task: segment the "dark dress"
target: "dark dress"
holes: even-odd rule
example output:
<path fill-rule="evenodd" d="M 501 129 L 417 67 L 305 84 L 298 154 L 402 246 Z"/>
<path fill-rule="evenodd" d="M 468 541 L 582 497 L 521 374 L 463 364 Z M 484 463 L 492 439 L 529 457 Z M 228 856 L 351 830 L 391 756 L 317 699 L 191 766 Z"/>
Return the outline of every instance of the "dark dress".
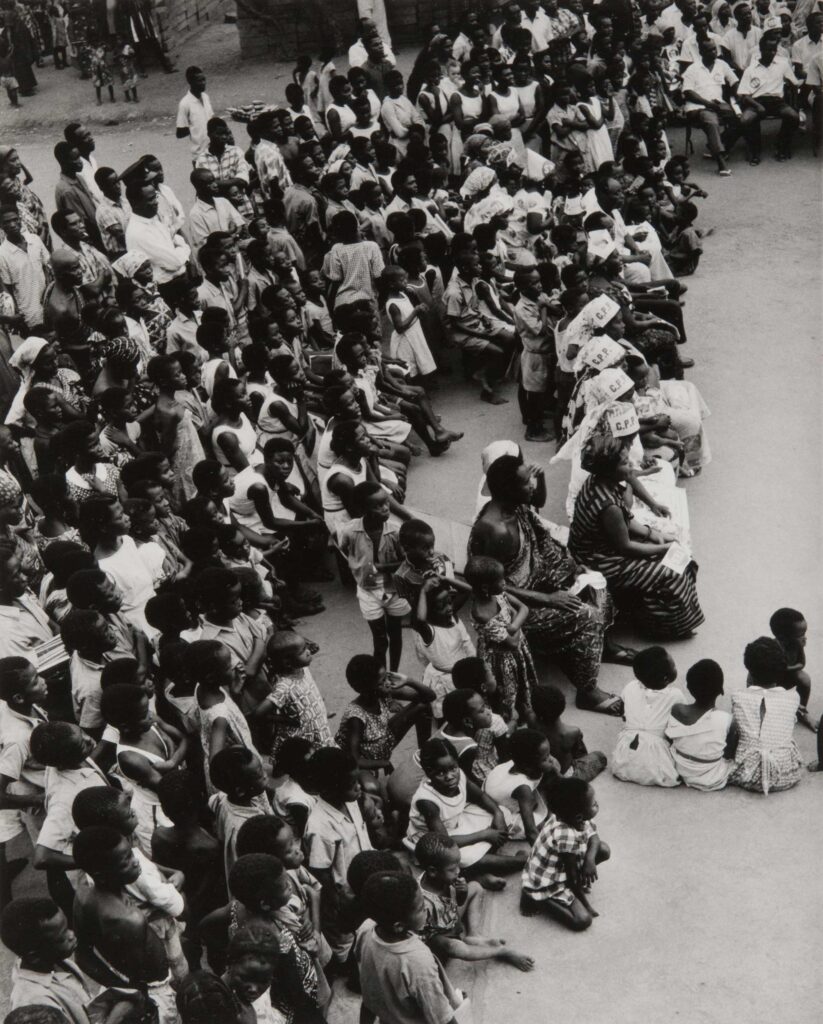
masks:
<path fill-rule="evenodd" d="M 617 553 L 611 547 L 600 522 L 600 514 L 613 504 L 619 508 L 627 524 L 632 517 L 625 495 L 625 484 L 610 485 L 593 476 L 586 480 L 577 497 L 569 541 L 570 550 L 579 561 L 605 575 L 616 603 L 634 616 L 649 635 L 662 639 L 673 639 L 690 635 L 704 620 L 696 589 L 697 564 L 692 560 L 682 574 L 678 575 L 662 565 L 660 559 L 628 557 Z"/>

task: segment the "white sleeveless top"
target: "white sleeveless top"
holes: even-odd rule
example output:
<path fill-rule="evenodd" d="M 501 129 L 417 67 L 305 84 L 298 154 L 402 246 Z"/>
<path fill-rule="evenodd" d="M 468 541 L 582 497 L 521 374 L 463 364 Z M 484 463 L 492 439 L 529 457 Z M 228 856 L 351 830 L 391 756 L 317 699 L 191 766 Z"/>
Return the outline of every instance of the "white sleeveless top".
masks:
<path fill-rule="evenodd" d="M 331 111 L 335 111 L 338 115 L 340 123 L 341 133 L 345 134 L 356 122 L 356 116 L 353 111 L 349 106 L 340 106 L 332 103 L 327 109 L 326 116 L 328 123 L 328 115 Z"/>
<path fill-rule="evenodd" d="M 257 432 L 245 413 L 240 413 L 241 425 L 238 429 L 227 424 L 219 425 L 213 428 L 211 436 L 212 447 L 217 461 L 226 468 L 231 476 L 237 471 L 231 466 L 227 456 L 217 443 L 218 438 L 225 433 L 233 434 L 237 439 L 241 451 L 251 465 L 256 465 L 262 463 L 263 459 L 262 453 L 257 449 Z"/>

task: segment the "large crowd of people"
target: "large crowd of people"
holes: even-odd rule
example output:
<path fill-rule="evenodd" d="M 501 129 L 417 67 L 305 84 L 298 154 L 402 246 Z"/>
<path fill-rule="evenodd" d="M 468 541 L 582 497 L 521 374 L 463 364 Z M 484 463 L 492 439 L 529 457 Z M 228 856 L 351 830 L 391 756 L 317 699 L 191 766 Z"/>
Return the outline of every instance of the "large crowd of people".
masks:
<path fill-rule="evenodd" d="M 722 711 L 723 670 L 706 659 L 686 671 L 687 700 L 664 642 L 692 636 L 704 621 L 690 531 L 686 483 L 710 464 L 705 402 L 688 374 L 688 278 L 708 241 L 687 156 L 673 155 L 668 129 L 678 121 L 703 134 L 720 179 L 729 176 L 739 140 L 751 165 L 761 160 L 761 121 L 776 116 L 776 158 L 790 159 L 796 134 L 818 117 L 823 54 L 818 4 L 647 2 L 507 2 L 488 24 L 472 13 L 453 35 L 436 25 L 407 78 L 397 68 L 386 25 L 364 18 L 344 75 L 331 60 L 300 59 L 281 105 L 247 112 L 247 149 L 213 108 L 202 69 L 190 66 L 175 129 L 191 154 L 190 195 L 177 197 L 153 153 L 122 167 L 99 166 L 90 129 L 74 121 L 53 148 L 59 170 L 51 218 L 20 152 L 0 146 L 0 908 L 0 939 L 15 957 L 7 1023 L 322 1024 L 336 985 L 360 991 L 365 1024 L 447 1024 L 468 1019 L 468 1005 L 442 966 L 447 960 L 503 962 L 528 972 L 534 959 L 481 931 L 484 905 L 508 873 L 521 876 L 521 911 L 582 931 L 597 917 L 589 893 L 611 851 L 597 833 L 594 779 L 607 767 L 624 782 L 716 792 L 731 784 L 766 795 L 798 784 L 802 766 L 792 731 L 809 720 L 804 614 L 781 607 L 743 656 L 748 682 Z M 416 462 L 468 445 L 448 399 L 455 374 L 492 408 L 517 395 L 525 443 L 501 439 L 482 450 L 474 521 L 446 536 L 412 493 Z M 334 733 L 310 665 L 318 646 L 302 633 L 326 609 L 317 583 L 341 580 L 349 635 L 362 635 L 364 649 L 336 671 L 352 692 Z M 567 677 L 578 708 L 615 718 L 614 752 L 588 751 L 581 729 L 564 721 L 565 691 L 540 678 L 547 664 Z M 543 454 L 570 465 L 566 526 L 546 520 Z M 598 685 L 603 661 L 634 673 L 620 696 Z M 41 896 L 14 893 L 27 858 L 42 875 Z M 651 647 L 627 648 L 612 633 L 626 624 Z M 405 644 L 414 646 L 420 678 L 399 672 Z M 14 861 L 5 848 L 29 836 L 31 857 Z"/>

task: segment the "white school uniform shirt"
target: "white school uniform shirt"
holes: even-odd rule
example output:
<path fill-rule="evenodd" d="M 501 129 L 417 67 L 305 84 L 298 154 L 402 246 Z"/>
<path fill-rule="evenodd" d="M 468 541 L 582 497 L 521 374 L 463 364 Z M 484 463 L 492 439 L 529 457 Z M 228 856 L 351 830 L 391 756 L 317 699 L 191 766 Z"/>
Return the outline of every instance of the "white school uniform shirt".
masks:
<path fill-rule="evenodd" d="M 791 51 L 791 61 L 796 64 L 800 64 L 803 69 L 807 74 L 813 58 L 817 55 L 823 53 L 823 37 L 815 43 L 807 34 L 796 41 L 793 45 Z"/>
<path fill-rule="evenodd" d="M 710 69 L 706 67 L 702 60 L 697 60 L 686 69 L 683 75 L 682 86 L 684 94 L 688 91 L 692 91 L 701 97 L 712 102 L 723 101 L 723 84 L 734 85 L 737 81 L 737 76 L 728 64 L 723 59 L 716 59 Z M 704 109 L 701 105 L 687 100 L 685 104 L 685 111 L 691 111 Z"/>
<path fill-rule="evenodd" d="M 189 90 L 180 101 L 178 107 L 176 127 L 180 129 L 187 128 L 190 134 L 191 142 L 191 151 L 193 160 L 208 148 L 208 138 L 206 128 L 207 123 L 214 115 L 211 103 L 207 93 L 203 92 L 200 97 L 194 96 Z"/>
<path fill-rule="evenodd" d="M 755 99 L 766 98 L 782 97 L 786 80 L 797 86 L 801 85 L 793 72 L 790 62 L 784 57 L 776 56 L 768 66 L 762 63 L 759 57 L 753 59 L 742 75 L 738 91 L 738 96 L 749 96 Z"/>

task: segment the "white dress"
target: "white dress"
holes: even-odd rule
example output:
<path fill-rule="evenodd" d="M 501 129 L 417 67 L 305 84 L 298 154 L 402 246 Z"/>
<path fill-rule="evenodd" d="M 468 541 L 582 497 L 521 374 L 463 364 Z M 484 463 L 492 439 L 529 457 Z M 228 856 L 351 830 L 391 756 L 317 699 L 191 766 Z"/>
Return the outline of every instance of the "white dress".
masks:
<path fill-rule="evenodd" d="M 100 570 L 110 575 L 123 595 L 123 604 L 120 612 L 133 624 L 142 630 L 150 639 L 158 633 L 148 624 L 144 612 L 146 603 L 155 593 L 155 586 L 162 578 L 162 571 L 158 575 L 152 548 L 144 552 L 129 535 L 122 536 L 119 550 L 110 556 L 98 559 L 98 566 Z"/>
<path fill-rule="evenodd" d="M 425 376 L 436 371 L 437 367 L 428 345 L 419 316 L 402 334 L 393 328 L 390 340 L 390 358 L 404 360 L 409 365 L 411 377 Z M 401 296 L 393 296 L 386 301 L 387 314 L 390 306 L 395 306 L 403 319 L 407 319 L 413 311 L 414 306 L 410 298 L 405 294 Z"/>
<path fill-rule="evenodd" d="M 438 808 L 443 825 L 451 837 L 466 835 L 491 827 L 492 815 L 479 806 L 467 803 L 466 775 L 460 770 L 459 790 L 455 796 L 447 796 L 437 791 L 427 777 L 420 784 L 412 797 L 407 835 L 403 841 L 408 850 L 414 851 L 417 842 L 428 830 L 425 819 L 418 809 L 418 802 L 422 800 L 433 803 Z M 492 848 L 489 842 L 479 842 L 460 848 L 460 863 L 463 868 L 471 866 L 481 859 Z"/>
<path fill-rule="evenodd" d="M 511 815 L 513 828 L 510 838 L 516 840 L 522 840 L 526 837 L 519 804 L 513 792 L 522 786 L 528 786 L 535 793 L 537 800 L 533 813 L 535 825 L 540 826 L 548 816 L 548 811 L 542 794 L 538 788 L 542 779 L 532 779 L 519 772 L 513 771 L 514 761 L 507 761 L 496 766 L 489 773 L 484 782 L 483 791 Z"/>
<path fill-rule="evenodd" d="M 473 657 L 476 653 L 475 647 L 463 622 L 458 617 L 453 626 L 447 627 L 428 624 L 428 628 L 432 631 L 432 643 L 426 644 L 420 633 L 414 632 L 415 651 L 424 669 L 422 682 L 435 692 L 436 699 L 431 706 L 433 718 L 440 720 L 443 716 L 443 699 L 447 693 L 454 689 L 451 672 L 456 661 L 466 657 Z"/>
<path fill-rule="evenodd" d="M 320 472 L 320 487 L 324 518 L 331 540 L 338 543 L 344 526 L 352 520 L 340 497 L 332 492 L 328 486 L 329 479 L 338 474 L 346 475 L 351 479 L 353 487 L 367 479 L 367 470 L 365 460 L 361 460 L 360 467 L 356 470 L 337 460 L 328 469 Z"/>
<path fill-rule="evenodd" d="M 230 464 L 228 457 L 217 443 L 218 438 L 223 434 L 232 434 L 236 438 L 241 452 L 245 457 L 250 465 L 260 465 L 263 461 L 263 454 L 257 447 L 257 433 L 254 426 L 245 414 L 240 414 L 241 424 L 239 428 L 224 424 L 214 427 L 211 436 L 211 441 L 216 459 L 221 465 L 225 466 L 230 477 L 234 477 L 238 471 Z"/>
<path fill-rule="evenodd" d="M 661 690 L 649 689 L 635 679 L 624 688 L 622 695 L 624 706 L 625 724 L 619 736 L 611 761 L 613 775 L 621 780 L 646 785 L 673 787 L 680 783 L 670 745 L 664 737 L 672 705 L 683 702 L 683 695 L 677 687 L 670 685 Z"/>
<path fill-rule="evenodd" d="M 719 790 L 725 787 L 731 767 L 731 762 L 724 759 L 724 751 L 732 718 L 731 714 L 719 709 L 710 709 L 694 724 L 684 724 L 673 717 L 669 718 L 665 734 L 671 741 L 671 751 L 674 763 L 683 782 L 689 787 L 705 791 Z"/>
<path fill-rule="evenodd" d="M 604 163 L 614 161 L 614 153 L 605 121 L 598 129 L 590 128 L 586 131 L 587 150 L 583 153 L 587 172 L 594 172 Z M 577 105 L 581 113 L 587 110 L 595 119 L 603 116 L 602 106 L 599 98 L 595 96 L 586 102 Z"/>

